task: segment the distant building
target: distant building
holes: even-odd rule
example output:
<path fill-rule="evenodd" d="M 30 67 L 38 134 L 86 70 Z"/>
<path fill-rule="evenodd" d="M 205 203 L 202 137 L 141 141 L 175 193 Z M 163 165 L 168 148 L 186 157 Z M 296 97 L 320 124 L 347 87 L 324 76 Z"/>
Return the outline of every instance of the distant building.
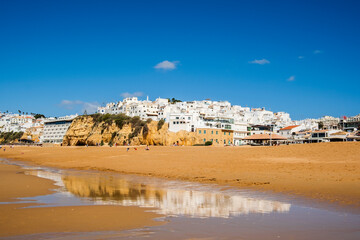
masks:
<path fill-rule="evenodd" d="M 338 142 L 347 141 L 347 137 L 351 134 L 350 133 L 342 131 L 338 131 L 333 133 L 332 133 L 328 135 L 327 139 L 331 142 Z"/>
<path fill-rule="evenodd" d="M 279 135 L 283 136 L 287 138 L 292 138 L 295 133 L 301 130 L 302 130 L 306 129 L 302 126 L 300 125 L 291 125 L 293 126 L 288 126 L 280 129 L 279 131 Z"/>
<path fill-rule="evenodd" d="M 35 126 L 39 126 L 39 122 L 31 115 L 23 115 L 8 113 L 0 113 L 0 132 L 24 132 L 28 129 Z"/>
<path fill-rule="evenodd" d="M 72 116 L 68 116 L 62 117 L 49 119 L 45 120 L 44 125 L 43 135 L 40 140 L 44 143 L 50 143 L 61 144 L 66 133 L 72 122 L 77 115 L 70 115 Z"/>
<path fill-rule="evenodd" d="M 343 128 L 344 131 L 356 131 L 360 129 L 360 114 L 357 115 L 352 117 L 343 117 L 343 119 L 341 119 L 339 124 L 341 128 Z"/>
<path fill-rule="evenodd" d="M 244 122 L 238 122 L 234 124 L 234 137 L 233 144 L 237 146 L 242 145 L 245 143 L 244 140 L 245 137 L 251 134 L 250 133 L 251 128 Z"/>
<path fill-rule="evenodd" d="M 233 143 L 233 130 L 227 129 L 207 128 L 198 128 L 197 131 L 197 135 L 201 138 L 203 143 L 210 141 L 215 145 L 232 145 Z"/>
<path fill-rule="evenodd" d="M 249 143 L 249 144 L 254 145 L 272 145 L 280 143 L 284 143 L 287 139 L 286 137 L 281 136 L 277 134 L 271 133 L 267 133 L 263 134 L 256 134 L 249 136 L 248 136 L 243 139 Z"/>
<path fill-rule="evenodd" d="M 339 128 L 340 118 L 336 118 L 331 116 L 325 116 L 319 119 L 319 123 L 321 122 L 323 125 L 322 129 L 331 130 L 339 130 Z"/>
<path fill-rule="evenodd" d="M 232 105 L 227 101 L 217 101 L 205 100 L 201 101 L 171 102 L 167 99 L 162 98 L 158 98 L 154 101 L 147 100 L 139 100 L 135 97 L 131 97 L 115 103 L 108 103 L 103 107 L 99 107 L 97 112 L 103 114 L 109 113 L 112 114 L 117 114 L 121 113 L 131 117 L 138 116 L 143 120 L 150 118 L 157 121 L 162 120 L 169 124 L 169 131 L 176 132 L 183 130 L 190 131 L 194 131 L 198 128 L 207 127 L 214 127 L 219 128 L 219 122 L 222 126 L 220 128 L 229 128 L 234 130 L 234 124 L 247 124 L 245 128 L 239 129 L 238 136 L 242 137 L 248 126 L 256 124 L 276 126 L 283 127 L 291 124 L 291 119 L 289 113 L 281 112 L 274 113 L 263 108 L 254 108 L 244 107 L 237 105 Z"/>
<path fill-rule="evenodd" d="M 329 137 L 330 131 L 326 130 L 317 130 L 319 131 L 315 131 L 311 132 L 311 134 L 310 139 L 309 137 L 310 142 L 327 142 L 330 140 L 326 139 Z"/>

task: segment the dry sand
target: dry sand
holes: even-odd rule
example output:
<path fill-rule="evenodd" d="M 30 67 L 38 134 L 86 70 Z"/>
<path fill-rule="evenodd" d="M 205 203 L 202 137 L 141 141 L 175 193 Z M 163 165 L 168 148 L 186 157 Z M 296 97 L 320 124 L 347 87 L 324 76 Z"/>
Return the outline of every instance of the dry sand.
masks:
<path fill-rule="evenodd" d="M 122 230 L 162 224 L 162 222 L 157 222 L 152 219 L 159 216 L 158 214 L 147 212 L 143 209 L 135 207 L 107 206 L 81 206 L 59 207 L 25 208 L 24 207 L 37 205 L 32 204 L 16 202 L 18 197 L 26 197 L 50 194 L 52 191 L 48 189 L 55 188 L 52 181 L 33 176 L 25 175 L 19 167 L 15 166 L 0 164 L 0 202 L 12 202 L 9 204 L 0 204 L 0 237 L 28 234 L 55 232 L 80 232 L 103 231 L 120 231 Z"/>
<path fill-rule="evenodd" d="M 128 153 L 124 147 L 18 147 L 0 152 L 0 158 L 5 158 L 30 162 L 36 164 L 62 168 L 91 169 L 143 175 L 203 182 L 210 182 L 239 187 L 246 187 L 300 195 L 329 202 L 333 202 L 359 208 L 360 204 L 360 143 L 354 142 L 347 142 L 343 143 L 323 143 L 268 147 L 151 147 L 150 151 L 145 151 L 145 147 L 139 147 L 135 151 L 133 146 Z"/>

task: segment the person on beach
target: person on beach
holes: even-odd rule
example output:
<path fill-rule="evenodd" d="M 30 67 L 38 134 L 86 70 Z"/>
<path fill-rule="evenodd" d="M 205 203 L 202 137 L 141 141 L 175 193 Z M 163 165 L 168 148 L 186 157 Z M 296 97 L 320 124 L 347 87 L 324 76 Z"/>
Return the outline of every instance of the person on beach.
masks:
<path fill-rule="evenodd" d="M 148 144 L 145 149 L 146 150 L 150 150 Z"/>
<path fill-rule="evenodd" d="M 128 152 L 130 148 L 128 146 L 127 151 Z"/>

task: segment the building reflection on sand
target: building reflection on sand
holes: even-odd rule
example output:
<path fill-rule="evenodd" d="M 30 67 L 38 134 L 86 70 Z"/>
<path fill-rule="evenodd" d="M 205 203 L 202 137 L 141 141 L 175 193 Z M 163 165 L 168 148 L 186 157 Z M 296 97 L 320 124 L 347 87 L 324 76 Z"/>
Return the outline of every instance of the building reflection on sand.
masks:
<path fill-rule="evenodd" d="M 168 188 L 163 185 L 159 186 L 151 184 L 145 184 L 138 181 L 134 181 L 119 177 L 105 176 L 97 174 L 63 175 L 56 173 L 37 171 L 36 175 L 46 178 L 54 180 L 75 196 L 83 198 L 90 198 L 98 204 L 115 204 L 123 206 L 135 206 L 156 208 L 158 213 L 166 215 L 186 215 L 192 217 L 221 217 L 225 218 L 242 214 L 257 213 L 289 212 L 291 204 L 274 201 L 242 196 L 239 194 L 230 194 L 219 191 L 206 191 L 197 189 L 192 189 L 187 187 L 183 188 L 180 181 L 176 188 L 172 186 Z"/>

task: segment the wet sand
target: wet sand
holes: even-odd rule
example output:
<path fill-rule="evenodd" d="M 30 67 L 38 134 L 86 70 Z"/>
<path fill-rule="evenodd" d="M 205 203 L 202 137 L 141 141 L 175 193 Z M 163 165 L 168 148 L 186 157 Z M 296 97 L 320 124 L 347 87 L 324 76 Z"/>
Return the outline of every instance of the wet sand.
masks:
<path fill-rule="evenodd" d="M 152 219 L 161 216 L 154 213 L 147 212 L 143 209 L 135 207 L 107 206 L 79 206 L 57 207 L 25 208 L 23 207 L 36 206 L 36 203 L 22 203 L 16 198 L 21 197 L 27 197 L 50 194 L 55 187 L 52 181 L 24 174 L 22 169 L 16 166 L 0 164 L 0 202 L 9 202 L 9 204 L 0 204 L 0 237 L 29 234 L 55 232 L 80 232 L 103 231 L 119 231 L 123 230 L 163 224 Z"/>
<path fill-rule="evenodd" d="M 34 176 L 25 175 L 23 170 L 19 167 L 12 165 L 8 165 L 0 164 L 0 202 L 14 202 L 19 201 L 15 198 L 28 197 L 32 197 L 40 195 L 44 195 L 53 193 L 52 189 L 56 188 L 52 181 L 46 179 L 42 179 Z"/>
<path fill-rule="evenodd" d="M 150 151 L 145 151 L 145 147 L 131 148 L 128 153 L 124 147 L 18 147 L 0 152 L 0 158 L 4 158 L 25 161 L 35 164 L 61 168 L 90 169 L 104 171 L 113 171 L 125 173 L 201 182 L 223 184 L 238 187 L 243 187 L 299 195 L 310 198 L 360 208 L 360 143 L 352 142 L 345 143 L 324 143 L 268 147 L 150 147 Z"/>

